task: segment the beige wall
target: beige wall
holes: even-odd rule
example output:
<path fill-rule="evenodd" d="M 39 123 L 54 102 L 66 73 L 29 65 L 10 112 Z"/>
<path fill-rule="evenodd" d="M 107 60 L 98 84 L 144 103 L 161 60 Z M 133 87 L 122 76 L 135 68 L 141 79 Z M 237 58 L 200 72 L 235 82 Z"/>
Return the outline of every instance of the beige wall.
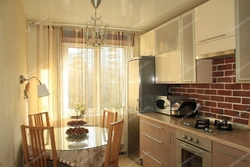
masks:
<path fill-rule="evenodd" d="M 21 167 L 21 140 L 20 125 L 26 123 L 26 102 L 23 98 L 23 93 L 24 85 L 19 85 L 19 75 L 21 74 L 26 75 L 27 71 L 26 69 L 27 49 L 27 32 L 26 34 L 27 27 L 25 15 L 21 5 L 20 0 L 0 0 L 0 79 L 1 77 L 0 86 L 0 141 L 1 139 L 0 148 L 0 167 Z"/>

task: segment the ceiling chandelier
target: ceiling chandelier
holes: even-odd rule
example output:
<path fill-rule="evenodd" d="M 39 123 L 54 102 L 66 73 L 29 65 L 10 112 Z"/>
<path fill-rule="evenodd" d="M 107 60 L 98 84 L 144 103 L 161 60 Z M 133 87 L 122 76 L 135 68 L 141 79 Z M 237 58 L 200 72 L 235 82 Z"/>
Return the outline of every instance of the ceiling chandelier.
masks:
<path fill-rule="evenodd" d="M 106 39 L 108 34 L 108 24 L 107 24 L 103 22 L 102 23 L 101 16 L 99 17 L 96 16 L 96 10 L 100 4 L 101 2 L 101 0 L 91 0 L 91 2 L 93 6 L 95 9 L 95 17 L 91 16 L 91 20 L 85 23 L 85 30 L 84 28 L 85 40 L 86 44 L 91 45 L 96 47 L 107 44 L 106 43 Z"/>

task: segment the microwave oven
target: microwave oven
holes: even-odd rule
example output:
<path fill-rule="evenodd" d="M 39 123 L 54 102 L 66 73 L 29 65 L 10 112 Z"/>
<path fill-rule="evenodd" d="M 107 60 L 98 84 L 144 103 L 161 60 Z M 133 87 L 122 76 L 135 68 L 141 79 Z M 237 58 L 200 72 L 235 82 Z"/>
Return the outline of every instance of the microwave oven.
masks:
<path fill-rule="evenodd" d="M 188 99 L 184 96 L 174 96 L 166 95 L 168 96 L 160 95 L 155 95 L 155 112 L 157 112 L 168 115 L 172 115 L 171 112 L 171 106 L 176 102 L 180 100 L 184 100 Z"/>

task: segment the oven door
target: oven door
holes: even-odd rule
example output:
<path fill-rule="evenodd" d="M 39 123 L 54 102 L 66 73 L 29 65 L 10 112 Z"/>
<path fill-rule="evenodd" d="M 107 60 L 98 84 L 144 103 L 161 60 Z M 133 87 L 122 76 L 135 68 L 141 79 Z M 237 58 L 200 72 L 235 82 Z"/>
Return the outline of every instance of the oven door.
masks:
<path fill-rule="evenodd" d="M 177 139 L 176 142 L 176 166 L 181 167 L 211 167 L 211 153 L 198 147 L 192 145 Z"/>

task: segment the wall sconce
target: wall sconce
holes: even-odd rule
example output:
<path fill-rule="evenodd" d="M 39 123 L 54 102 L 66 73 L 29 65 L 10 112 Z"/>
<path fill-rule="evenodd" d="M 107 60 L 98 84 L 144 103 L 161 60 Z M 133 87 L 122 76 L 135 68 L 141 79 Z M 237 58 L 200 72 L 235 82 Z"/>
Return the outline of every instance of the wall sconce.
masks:
<path fill-rule="evenodd" d="M 38 78 L 34 76 L 28 79 L 24 78 L 24 76 L 22 75 L 20 75 L 20 84 L 23 84 L 24 81 L 28 81 L 34 78 L 37 79 L 38 83 L 39 82 L 38 88 L 37 86 L 38 90 L 38 98 L 45 97 L 43 96 L 48 96 L 49 94 L 49 92 L 45 84 L 42 84 L 41 82 Z M 26 93 L 27 90 L 26 89 L 28 89 L 28 87 L 26 88 L 25 89 L 24 93 Z M 25 95 L 27 96 L 27 94 Z M 29 97 L 25 97 L 27 98 Z"/>

